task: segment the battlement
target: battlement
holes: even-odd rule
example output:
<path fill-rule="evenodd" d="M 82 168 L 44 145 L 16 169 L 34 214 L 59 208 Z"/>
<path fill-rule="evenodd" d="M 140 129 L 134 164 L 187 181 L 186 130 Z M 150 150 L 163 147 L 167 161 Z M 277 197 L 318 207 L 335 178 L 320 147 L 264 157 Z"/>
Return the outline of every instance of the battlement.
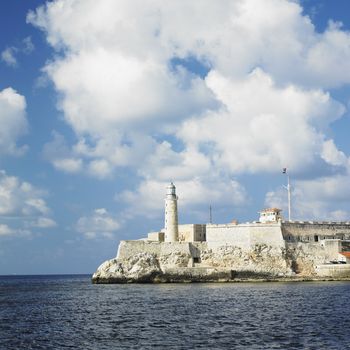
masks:
<path fill-rule="evenodd" d="M 350 225 L 350 223 L 349 221 L 343 222 L 325 221 L 297 221 L 289 220 L 291 221 L 282 220 L 282 224 L 285 225 L 291 224 L 292 225 L 298 224 L 307 225 L 335 225 L 337 226 L 342 225 L 346 226 Z"/>
<path fill-rule="evenodd" d="M 282 234 L 285 241 L 290 242 L 317 242 L 321 240 L 328 239 L 350 240 L 350 222 L 325 222 L 303 221 L 283 221 L 281 226 L 282 230 Z"/>

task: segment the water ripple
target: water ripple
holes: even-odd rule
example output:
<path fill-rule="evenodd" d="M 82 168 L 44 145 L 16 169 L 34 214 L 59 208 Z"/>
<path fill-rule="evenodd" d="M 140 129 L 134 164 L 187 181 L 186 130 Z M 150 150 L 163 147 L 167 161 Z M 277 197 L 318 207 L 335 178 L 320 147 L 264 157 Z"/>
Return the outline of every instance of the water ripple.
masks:
<path fill-rule="evenodd" d="M 43 277 L 0 277 L 0 349 L 85 349 L 89 350 L 118 349 L 274 349 L 350 349 L 350 336 L 348 323 L 350 283 L 343 282 L 323 283 L 271 283 L 227 284 L 91 285 L 89 276 L 47 276 Z"/>

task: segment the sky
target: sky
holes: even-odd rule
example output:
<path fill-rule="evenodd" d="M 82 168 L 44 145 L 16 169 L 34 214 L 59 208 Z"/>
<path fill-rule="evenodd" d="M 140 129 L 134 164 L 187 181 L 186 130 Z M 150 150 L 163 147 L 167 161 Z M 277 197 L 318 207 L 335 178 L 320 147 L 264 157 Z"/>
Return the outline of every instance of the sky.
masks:
<path fill-rule="evenodd" d="M 287 218 L 287 177 L 281 170 L 286 167 L 292 186 L 292 220 L 350 221 L 350 118 L 350 4 L 348 0 L 224 0 L 220 1 L 202 0 L 153 0 L 146 2 L 139 0 L 2 0 L 0 7 L 0 274 L 38 274 L 93 273 L 103 261 L 115 257 L 119 240 L 146 238 L 147 232 L 163 229 L 165 187 L 172 180 L 177 188 L 180 223 L 207 223 L 211 206 L 214 223 L 226 223 L 236 219 L 241 222 L 258 220 L 258 211 L 267 207 L 280 207 Z"/>

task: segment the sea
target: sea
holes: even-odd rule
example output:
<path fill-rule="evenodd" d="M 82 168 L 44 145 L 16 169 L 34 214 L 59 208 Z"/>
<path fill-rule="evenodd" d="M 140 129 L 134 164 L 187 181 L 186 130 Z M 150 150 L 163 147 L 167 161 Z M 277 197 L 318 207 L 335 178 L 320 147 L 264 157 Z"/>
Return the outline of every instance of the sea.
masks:
<path fill-rule="evenodd" d="M 350 349 L 350 282 L 229 283 L 195 284 L 154 284 L 92 285 L 90 275 L 60 275 L 56 276 L 0 276 L 0 349 L 87 349 L 225 349 Z"/>

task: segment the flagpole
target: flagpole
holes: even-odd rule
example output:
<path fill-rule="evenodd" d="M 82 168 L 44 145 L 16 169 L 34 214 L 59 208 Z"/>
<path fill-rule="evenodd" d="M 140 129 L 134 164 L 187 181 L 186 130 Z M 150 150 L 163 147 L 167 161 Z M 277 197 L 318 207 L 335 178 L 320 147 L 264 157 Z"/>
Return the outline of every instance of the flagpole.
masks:
<path fill-rule="evenodd" d="M 288 220 L 291 221 L 291 194 L 290 179 L 289 174 L 287 174 L 288 182 L 287 188 L 288 194 Z"/>
<path fill-rule="evenodd" d="M 287 173 L 287 168 L 283 168 L 282 172 L 287 175 L 287 186 L 283 185 L 284 188 L 287 189 L 288 195 L 288 221 L 291 221 L 291 194 L 290 177 L 288 171 Z"/>

